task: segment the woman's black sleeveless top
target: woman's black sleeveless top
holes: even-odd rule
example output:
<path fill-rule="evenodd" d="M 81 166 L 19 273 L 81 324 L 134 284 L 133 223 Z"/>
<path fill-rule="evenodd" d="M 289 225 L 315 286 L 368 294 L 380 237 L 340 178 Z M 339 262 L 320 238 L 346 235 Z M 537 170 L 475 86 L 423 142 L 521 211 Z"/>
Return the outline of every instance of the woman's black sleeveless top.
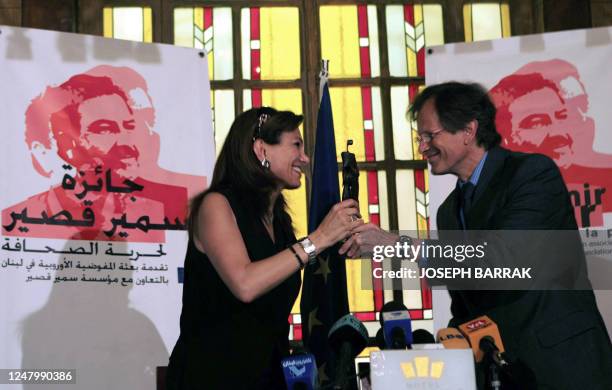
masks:
<path fill-rule="evenodd" d="M 188 244 L 184 270 L 183 305 L 180 321 L 180 336 L 170 358 L 167 379 L 167 389 L 285 389 L 280 361 L 288 352 L 288 317 L 300 289 L 301 279 L 296 265 L 296 272 L 282 283 L 250 303 L 244 303 L 237 299 L 220 278 L 206 254 L 199 251 L 191 240 Z M 250 259 L 254 262 L 275 255 L 297 241 L 293 232 L 283 232 L 278 223 L 274 223 L 275 243 L 271 238 L 260 219 L 252 216 L 247 199 L 230 190 L 218 191 L 227 198 L 233 211 Z M 226 245 L 237 245 L 228 241 Z"/>

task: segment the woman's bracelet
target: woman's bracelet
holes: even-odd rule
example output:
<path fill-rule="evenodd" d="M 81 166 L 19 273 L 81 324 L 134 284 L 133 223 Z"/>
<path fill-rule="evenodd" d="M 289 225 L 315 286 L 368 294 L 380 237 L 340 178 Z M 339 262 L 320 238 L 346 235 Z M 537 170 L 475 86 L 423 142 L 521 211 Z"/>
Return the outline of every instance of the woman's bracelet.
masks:
<path fill-rule="evenodd" d="M 294 250 L 293 244 L 289 246 L 289 248 L 293 253 L 298 261 L 300 270 L 304 268 L 305 266 L 305 264 L 300 257 L 295 249 Z"/>

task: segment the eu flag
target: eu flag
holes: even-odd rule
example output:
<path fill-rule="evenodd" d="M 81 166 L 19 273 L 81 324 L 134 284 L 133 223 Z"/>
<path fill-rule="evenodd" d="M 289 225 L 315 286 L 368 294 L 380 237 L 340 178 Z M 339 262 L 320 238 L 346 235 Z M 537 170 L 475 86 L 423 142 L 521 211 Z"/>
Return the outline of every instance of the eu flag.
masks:
<path fill-rule="evenodd" d="M 344 258 L 338 254 L 338 247 L 334 246 L 319 255 L 316 263 L 308 265 L 305 269 L 301 302 L 302 331 L 304 344 L 315 356 L 319 371 L 319 377 L 323 384 L 332 379 L 335 366 L 327 339 L 329 330 L 336 320 L 349 312 Z M 310 205 L 308 231 L 313 232 L 322 221 L 333 205 L 340 201 L 338 170 L 332 111 L 328 86 L 326 82 L 322 89 L 322 95 L 318 113 Z"/>

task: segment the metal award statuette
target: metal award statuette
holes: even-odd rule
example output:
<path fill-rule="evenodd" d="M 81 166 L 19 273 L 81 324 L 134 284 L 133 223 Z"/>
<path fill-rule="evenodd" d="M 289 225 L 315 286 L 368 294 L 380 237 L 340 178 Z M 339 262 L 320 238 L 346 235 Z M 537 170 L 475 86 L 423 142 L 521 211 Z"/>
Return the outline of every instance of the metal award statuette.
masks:
<path fill-rule="evenodd" d="M 342 161 L 342 172 L 343 182 L 342 201 L 351 198 L 358 202 L 359 188 L 359 184 L 358 179 L 359 175 L 359 171 L 356 160 L 355 154 L 349 152 L 349 146 L 353 144 L 353 140 L 347 140 L 347 150 L 341 153 Z"/>

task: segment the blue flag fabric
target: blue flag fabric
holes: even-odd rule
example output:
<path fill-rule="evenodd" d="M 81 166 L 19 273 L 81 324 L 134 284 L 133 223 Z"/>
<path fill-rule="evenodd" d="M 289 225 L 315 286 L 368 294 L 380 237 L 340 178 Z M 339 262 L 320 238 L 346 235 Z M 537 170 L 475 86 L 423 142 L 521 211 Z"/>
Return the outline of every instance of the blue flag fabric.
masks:
<path fill-rule="evenodd" d="M 309 265 L 305 268 L 301 303 L 302 332 L 305 347 L 315 355 L 321 382 L 324 384 L 333 379 L 335 363 L 328 342 L 328 332 L 334 322 L 349 312 L 344 258 L 338 255 L 338 247 L 334 246 L 319 255 L 317 263 Z M 338 170 L 332 111 L 328 86 L 325 83 L 318 113 L 309 215 L 308 231 L 312 232 L 318 227 L 333 205 L 340 201 Z"/>

